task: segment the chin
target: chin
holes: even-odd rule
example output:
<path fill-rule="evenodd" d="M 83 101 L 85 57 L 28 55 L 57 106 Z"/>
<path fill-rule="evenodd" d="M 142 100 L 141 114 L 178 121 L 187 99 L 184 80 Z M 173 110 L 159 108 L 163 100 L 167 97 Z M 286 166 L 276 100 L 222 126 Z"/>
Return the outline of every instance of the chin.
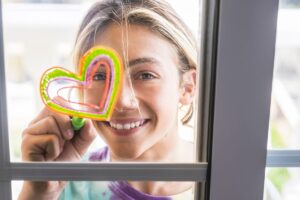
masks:
<path fill-rule="evenodd" d="M 142 152 L 141 150 L 134 149 L 130 148 L 127 148 L 125 151 L 124 148 L 119 148 L 115 149 L 111 148 L 112 153 L 119 159 L 122 160 L 129 161 L 133 161 L 137 159 L 141 156 Z"/>

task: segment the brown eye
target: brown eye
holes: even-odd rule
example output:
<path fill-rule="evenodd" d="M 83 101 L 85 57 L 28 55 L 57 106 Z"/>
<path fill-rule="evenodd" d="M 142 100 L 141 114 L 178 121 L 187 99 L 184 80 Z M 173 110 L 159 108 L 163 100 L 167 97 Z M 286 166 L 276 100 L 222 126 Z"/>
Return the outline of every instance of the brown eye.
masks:
<path fill-rule="evenodd" d="M 149 80 L 154 79 L 157 77 L 152 74 L 147 72 L 142 72 L 144 73 L 140 73 L 137 77 L 138 80 Z"/>
<path fill-rule="evenodd" d="M 93 81 L 99 81 L 106 80 L 106 73 L 102 72 L 96 72 L 93 76 Z"/>

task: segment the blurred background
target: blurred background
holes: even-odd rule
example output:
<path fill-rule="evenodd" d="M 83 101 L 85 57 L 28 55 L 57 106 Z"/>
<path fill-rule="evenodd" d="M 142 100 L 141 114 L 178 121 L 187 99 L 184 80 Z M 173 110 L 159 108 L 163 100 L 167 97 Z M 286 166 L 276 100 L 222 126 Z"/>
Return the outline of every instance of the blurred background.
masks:
<path fill-rule="evenodd" d="M 300 0 L 280 0 L 278 15 L 276 48 L 275 53 L 273 81 L 271 111 L 270 118 L 268 144 L 268 149 L 277 150 L 287 149 L 300 150 L 300 36 Z M 300 168 L 267 168 L 266 171 L 264 200 L 296 200 L 300 199 Z"/>

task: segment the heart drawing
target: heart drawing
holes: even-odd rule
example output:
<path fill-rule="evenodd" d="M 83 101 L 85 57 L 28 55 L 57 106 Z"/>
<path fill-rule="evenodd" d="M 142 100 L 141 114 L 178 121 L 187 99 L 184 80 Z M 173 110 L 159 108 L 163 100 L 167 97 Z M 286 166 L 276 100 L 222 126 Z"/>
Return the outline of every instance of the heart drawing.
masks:
<path fill-rule="evenodd" d="M 80 61 L 79 73 L 77 74 L 60 67 L 53 67 L 45 71 L 41 78 L 40 85 L 40 93 L 44 104 L 53 111 L 82 118 L 88 118 L 96 120 L 106 121 L 109 120 L 120 92 L 122 86 L 123 72 L 123 67 L 119 55 L 113 50 L 109 48 L 100 46 L 96 46 L 86 52 Z M 70 92 L 74 89 L 81 91 L 88 89 L 93 85 L 95 74 L 98 73 L 100 66 L 104 69 L 105 73 L 103 73 L 103 89 L 98 91 L 92 90 L 93 93 L 101 93 L 101 97 L 97 102 L 92 104 L 87 102 L 84 102 L 82 98 L 78 98 L 79 100 L 73 100 L 63 97 L 62 93 L 65 90 Z M 53 85 L 59 86 L 55 88 L 54 95 L 50 91 Z M 68 86 L 60 86 L 61 82 L 68 83 Z M 59 101 L 53 96 L 61 97 Z"/>

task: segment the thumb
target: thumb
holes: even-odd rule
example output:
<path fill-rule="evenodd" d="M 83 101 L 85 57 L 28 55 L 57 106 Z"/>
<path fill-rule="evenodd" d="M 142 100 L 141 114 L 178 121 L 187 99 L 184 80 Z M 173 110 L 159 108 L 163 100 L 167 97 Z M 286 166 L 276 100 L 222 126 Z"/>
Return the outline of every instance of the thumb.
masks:
<path fill-rule="evenodd" d="M 83 156 L 87 150 L 91 143 L 92 143 L 96 136 L 97 135 L 96 130 L 93 125 L 91 120 L 89 119 L 85 119 L 85 125 L 76 133 L 75 134 L 71 141 L 74 147 L 77 151 L 80 156 Z"/>

